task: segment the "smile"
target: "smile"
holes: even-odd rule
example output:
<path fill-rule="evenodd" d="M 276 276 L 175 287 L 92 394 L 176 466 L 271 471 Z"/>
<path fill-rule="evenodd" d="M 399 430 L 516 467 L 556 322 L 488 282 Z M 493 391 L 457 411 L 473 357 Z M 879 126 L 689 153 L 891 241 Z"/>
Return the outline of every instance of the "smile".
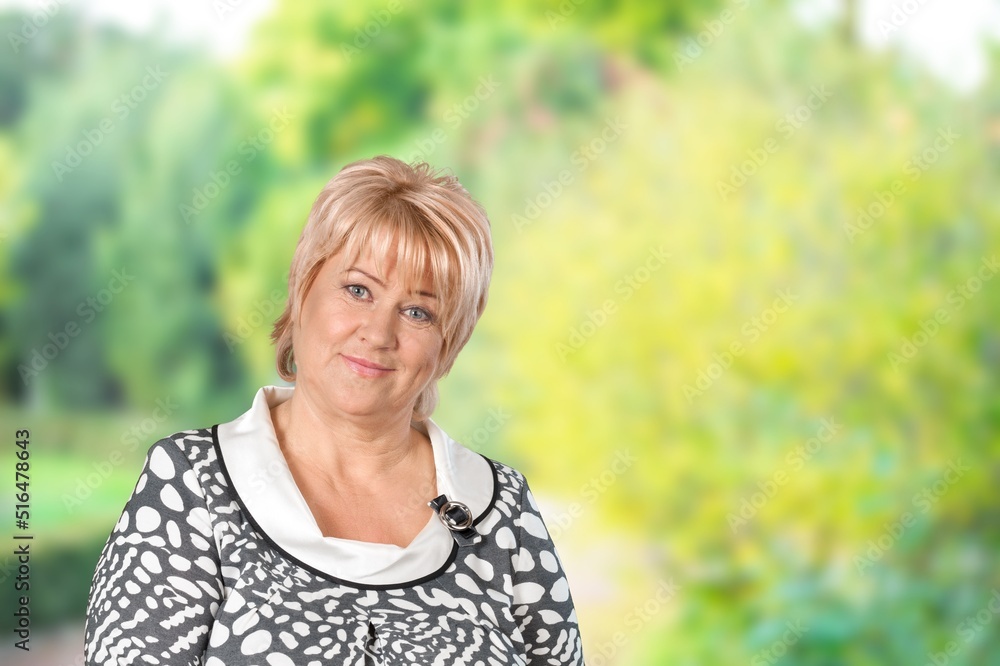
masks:
<path fill-rule="evenodd" d="M 357 374 L 364 377 L 378 377 L 386 375 L 394 371 L 394 369 L 386 367 L 368 360 L 341 354 L 341 357 L 347 366 Z"/>

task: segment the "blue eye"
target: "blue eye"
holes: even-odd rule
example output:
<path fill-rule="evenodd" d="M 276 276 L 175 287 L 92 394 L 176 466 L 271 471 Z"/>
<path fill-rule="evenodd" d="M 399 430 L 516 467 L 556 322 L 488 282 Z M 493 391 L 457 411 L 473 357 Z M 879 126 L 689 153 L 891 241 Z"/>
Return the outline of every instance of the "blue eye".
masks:
<path fill-rule="evenodd" d="M 352 284 L 347 286 L 346 288 L 351 295 L 356 298 L 361 299 L 365 298 L 368 294 L 368 290 L 364 287 L 356 284 Z"/>
<path fill-rule="evenodd" d="M 410 318 L 416 321 L 423 322 L 433 321 L 431 315 L 424 309 L 416 307 L 406 308 L 405 311 Z"/>

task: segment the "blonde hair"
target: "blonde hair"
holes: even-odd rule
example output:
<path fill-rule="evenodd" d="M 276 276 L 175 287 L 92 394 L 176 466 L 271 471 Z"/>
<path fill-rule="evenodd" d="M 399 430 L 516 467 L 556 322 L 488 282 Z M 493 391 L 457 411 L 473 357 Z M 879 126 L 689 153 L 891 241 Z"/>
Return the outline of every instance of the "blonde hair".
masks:
<path fill-rule="evenodd" d="M 327 258 L 342 251 L 352 260 L 369 250 L 381 272 L 380 263 L 395 252 L 400 280 L 415 285 L 428 267 L 441 305 L 439 316 L 443 340 L 440 377 L 449 371 L 457 355 L 470 338 L 475 325 L 485 309 L 493 263 L 493 253 L 488 216 L 454 176 L 434 172 L 426 163 L 407 164 L 390 156 L 379 156 L 347 165 L 325 185 L 315 201 L 296 248 L 290 268 L 288 284 L 289 297 L 285 309 L 275 323 L 271 336 L 276 348 L 278 374 L 287 381 L 295 381 L 292 333 L 299 320 L 303 300 Z M 437 377 L 417 398 L 412 419 L 418 422 L 429 417 L 438 402 Z"/>

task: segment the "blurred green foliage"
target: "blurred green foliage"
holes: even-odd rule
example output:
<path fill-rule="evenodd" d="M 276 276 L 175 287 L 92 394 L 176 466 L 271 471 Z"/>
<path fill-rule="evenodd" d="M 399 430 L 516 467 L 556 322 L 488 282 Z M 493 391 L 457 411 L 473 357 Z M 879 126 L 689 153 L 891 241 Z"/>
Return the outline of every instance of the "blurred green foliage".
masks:
<path fill-rule="evenodd" d="M 173 430 L 229 420 L 246 409 L 256 386 L 277 381 L 267 332 L 283 301 L 288 262 L 314 196 L 341 165 L 382 152 L 452 168 L 490 213 L 498 259 L 489 309 L 443 387 L 436 419 L 456 437 L 527 472 L 569 569 L 591 664 L 971 664 L 1000 663 L 1000 617 L 987 606 L 1000 582 L 996 569 L 1000 335 L 1000 286 L 991 263 L 1000 251 L 997 175 L 1000 168 L 1000 101 L 996 79 L 962 98 L 906 60 L 864 51 L 837 25 L 809 30 L 793 21 L 784 3 L 508 2 L 495 3 L 284 3 L 259 26 L 241 58 L 221 63 L 200 50 L 83 24 L 66 9 L 15 53 L 0 58 L 0 272 L 0 353 L 6 421 L 34 432 L 35 498 L 41 556 L 63 558 L 67 540 L 93 556 L 131 490 L 145 447 Z M 41 622 L 80 616 L 93 561 L 84 561 L 63 612 L 53 611 L 61 587 L 40 581 Z M 0 17 L 0 35 L 21 29 L 22 14 Z"/>

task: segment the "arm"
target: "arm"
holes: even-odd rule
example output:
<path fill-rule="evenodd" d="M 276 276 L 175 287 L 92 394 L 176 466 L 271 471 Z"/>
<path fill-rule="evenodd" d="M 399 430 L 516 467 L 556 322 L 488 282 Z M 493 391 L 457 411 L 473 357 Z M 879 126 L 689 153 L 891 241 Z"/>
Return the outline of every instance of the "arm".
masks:
<path fill-rule="evenodd" d="M 219 557 L 204 493 L 187 457 L 175 441 L 163 438 L 151 447 L 136 487 L 100 556 L 92 583 L 88 605 L 85 641 L 85 662 L 88 666 L 102 664 L 133 664 L 200 665 L 223 590 Z"/>
<path fill-rule="evenodd" d="M 576 615 L 567 580 L 557 554 L 526 481 L 522 479 L 519 507 L 521 513 L 514 521 L 518 528 L 517 536 L 518 550 L 513 557 L 513 613 L 524 641 L 526 662 L 531 666 L 584 666 L 582 644 Z"/>

